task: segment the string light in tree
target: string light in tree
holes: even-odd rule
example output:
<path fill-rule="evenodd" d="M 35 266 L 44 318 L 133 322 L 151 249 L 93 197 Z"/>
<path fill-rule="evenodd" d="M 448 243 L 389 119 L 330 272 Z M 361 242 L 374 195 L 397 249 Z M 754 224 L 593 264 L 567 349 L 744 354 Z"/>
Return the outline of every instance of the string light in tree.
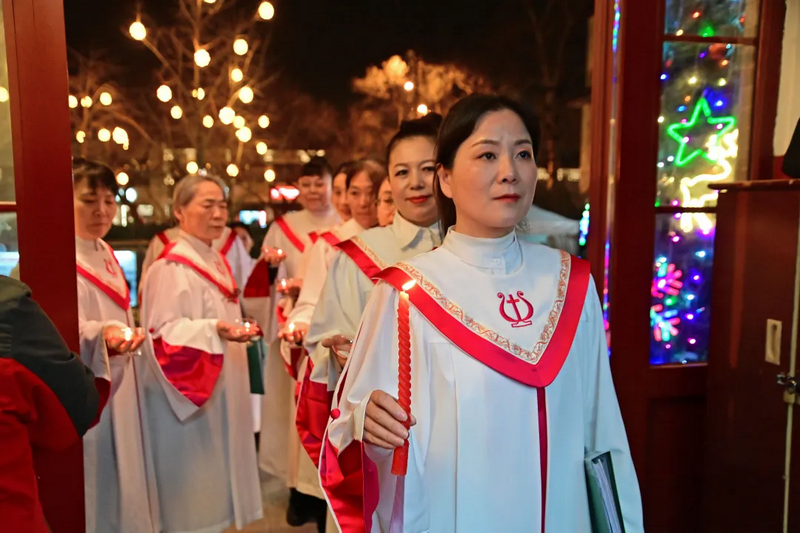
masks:
<path fill-rule="evenodd" d="M 69 95 L 68 99 L 68 103 L 70 108 L 73 109 L 77 108 L 79 104 L 77 97 L 73 95 Z"/>
<path fill-rule="evenodd" d="M 214 124 L 214 120 L 212 116 L 208 115 L 205 115 L 203 119 L 203 126 L 207 128 L 212 128 Z"/>
<path fill-rule="evenodd" d="M 263 142 L 258 142 L 256 146 L 257 153 L 260 155 L 266 155 L 268 148 L 267 144 Z"/>
<path fill-rule="evenodd" d="M 242 82 L 244 75 L 242 70 L 238 68 L 233 68 L 230 73 L 231 80 L 236 83 Z"/>
<path fill-rule="evenodd" d="M 171 108 L 170 113 L 173 119 L 178 120 L 183 117 L 183 111 L 181 107 L 177 105 L 176 105 Z"/>
<path fill-rule="evenodd" d="M 147 31 L 145 26 L 138 20 L 132 24 L 129 28 L 129 32 L 131 36 L 134 40 L 141 41 L 145 39 L 147 35 Z"/>
<path fill-rule="evenodd" d="M 113 101 L 112 96 L 109 92 L 104 92 L 100 94 L 99 100 L 102 105 L 107 106 L 111 105 Z"/>
<path fill-rule="evenodd" d="M 161 85 L 157 90 L 157 98 L 161 101 L 165 103 L 169 102 L 172 98 L 173 95 L 170 87 L 166 85 Z"/>
<path fill-rule="evenodd" d="M 254 93 L 253 89 L 247 86 L 244 86 L 239 90 L 238 95 L 239 98 L 243 103 L 248 104 L 252 102 L 254 98 Z"/>
<path fill-rule="evenodd" d="M 267 1 L 263 1 L 260 5 L 258 9 L 258 16 L 263 20 L 272 20 L 275 14 L 275 9 L 273 5 Z"/>
<path fill-rule="evenodd" d="M 236 116 L 235 112 L 232 108 L 228 107 L 223 107 L 219 112 L 219 118 L 222 123 L 226 125 L 232 124 Z"/>
<path fill-rule="evenodd" d="M 267 129 L 270 125 L 270 120 L 268 116 L 264 115 L 261 115 L 258 120 L 258 125 L 263 129 Z"/>
<path fill-rule="evenodd" d="M 234 41 L 233 46 L 234 53 L 240 56 L 243 56 L 247 54 L 249 49 L 249 46 L 246 40 L 242 38 L 239 38 Z"/>
<path fill-rule="evenodd" d="M 208 51 L 204 49 L 197 49 L 194 54 L 194 60 L 196 65 L 201 68 L 205 68 L 209 65 L 211 61 L 211 57 Z"/>

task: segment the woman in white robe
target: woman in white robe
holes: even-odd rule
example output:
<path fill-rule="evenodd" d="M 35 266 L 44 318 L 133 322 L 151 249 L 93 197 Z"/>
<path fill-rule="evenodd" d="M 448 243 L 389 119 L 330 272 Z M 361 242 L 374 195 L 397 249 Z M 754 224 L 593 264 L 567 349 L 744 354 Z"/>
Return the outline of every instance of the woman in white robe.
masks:
<path fill-rule="evenodd" d="M 86 532 L 154 533 L 158 531 L 157 497 L 154 483 L 148 484 L 147 469 L 152 458 L 146 457 L 134 359 L 146 337 L 136 334 L 128 286 L 111 247 L 102 240 L 111 227 L 117 209 L 116 198 L 117 183 L 113 171 L 100 163 L 78 159 L 73 163 L 74 210 L 75 216 L 77 277 L 81 358 L 97 377 L 110 382 L 110 396 L 97 425 L 88 431 L 83 441 L 86 521 Z"/>
<path fill-rule="evenodd" d="M 296 383 L 288 373 L 283 359 L 280 355 L 280 341 L 277 336 L 280 328 L 291 311 L 292 299 L 285 293 L 282 297 L 277 282 L 283 280 L 294 280 L 299 279 L 303 253 L 311 246 L 316 235 L 341 223 L 340 216 L 331 204 L 332 171 L 328 163 L 322 158 L 313 158 L 302 170 L 296 185 L 299 191 L 298 201 L 305 209 L 288 213 L 277 218 L 270 227 L 263 241 L 264 263 L 257 266 L 253 275 L 262 280 L 268 276 L 265 264 L 279 268 L 276 281 L 269 290 L 271 298 L 262 305 L 259 313 L 252 313 L 262 326 L 268 347 L 264 373 L 264 383 L 265 393 L 262 400 L 259 463 L 261 470 L 287 481 L 288 451 L 297 446 L 292 444 L 293 432 L 288 431 L 292 424 Z M 294 505 L 294 494 L 289 506 Z"/>
<path fill-rule="evenodd" d="M 336 253 L 335 245 L 358 234 L 365 229 L 377 226 L 377 191 L 386 174 L 386 169 L 382 164 L 369 160 L 363 160 L 348 166 L 346 176 L 346 198 L 352 218 L 343 224 L 327 232 L 321 233 L 309 252 L 308 268 L 304 275 L 303 284 L 297 301 L 287 320 L 287 324 L 279 335 L 282 339 L 281 353 L 293 379 L 305 372 L 307 358 L 301 344 L 307 330 L 330 264 Z M 287 485 L 316 500 L 306 499 L 318 524 L 319 530 L 324 532 L 326 516 L 323 496 L 318 480 L 316 465 L 303 449 L 295 425 L 295 391 L 290 416 L 290 448 L 288 452 Z M 289 524 L 302 521 L 302 515 L 298 517 L 289 516 Z"/>
<path fill-rule="evenodd" d="M 625 531 L 643 532 L 640 493 L 609 368 L 601 309 L 587 263 L 562 252 L 519 240 L 514 229 L 531 206 L 537 175 L 534 156 L 538 142 L 538 121 L 524 106 L 502 97 L 471 95 L 455 105 L 443 123 L 438 140 L 436 193 L 442 227 L 449 232 L 440 248 L 385 270 L 370 298 L 338 391 L 339 401 L 332 413 L 320 460 L 320 479 L 341 531 L 466 533 L 483 531 L 568 533 L 592 530 L 584 466 L 586 453 L 611 452 Z"/>
<path fill-rule="evenodd" d="M 303 445 L 314 464 L 318 465 L 321 442 L 330 412 L 332 395 L 341 370 L 341 364 L 329 349 L 335 339 L 353 339 L 367 300 L 374 286 L 372 276 L 387 266 L 430 250 L 440 243 L 437 220 L 438 214 L 433 196 L 434 154 L 436 136 L 441 119 L 440 115 L 430 114 L 423 118 L 404 122 L 388 144 L 387 154 L 390 194 L 399 210 L 388 227 L 370 229 L 349 240 L 337 245 L 338 255 L 333 257 L 333 265 L 326 279 L 322 295 L 315 307 L 305 345 L 310 355 L 298 401 L 296 424 Z"/>
<path fill-rule="evenodd" d="M 163 532 L 212 533 L 222 531 L 233 523 L 239 529 L 263 516 L 252 423 L 247 356 L 244 344 L 255 335 L 242 324 L 237 288 L 225 257 L 212 248 L 212 243 L 223 231 L 228 216 L 223 182 L 216 177 L 195 175 L 184 178 L 175 189 L 174 210 L 181 229 L 180 235 L 150 269 L 143 299 L 143 320 L 152 338 L 153 354 L 148 357 L 143 385 L 160 501 Z"/>

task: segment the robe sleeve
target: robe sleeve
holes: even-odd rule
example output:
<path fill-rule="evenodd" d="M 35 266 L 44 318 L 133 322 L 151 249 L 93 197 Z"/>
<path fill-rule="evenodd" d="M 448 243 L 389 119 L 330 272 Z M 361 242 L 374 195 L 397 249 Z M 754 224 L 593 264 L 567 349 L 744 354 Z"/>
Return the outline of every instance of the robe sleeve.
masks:
<path fill-rule="evenodd" d="M 247 285 L 247 282 L 256 264 L 256 260 L 251 258 L 244 246 L 244 243 L 237 237 L 234 242 L 226 257 L 229 262 L 237 288 L 244 290 Z"/>
<path fill-rule="evenodd" d="M 303 377 L 296 414 L 296 423 L 302 444 L 314 463 L 318 465 L 322 440 L 333 402 L 333 393 L 341 373 L 341 367 L 329 349 L 320 345 L 321 341 L 335 335 L 343 335 L 349 338 L 354 338 L 369 294 L 374 287 L 373 283 L 363 274 L 346 255 L 334 252 L 332 263 L 320 290 L 320 294 L 312 315 L 305 345 L 309 353 L 308 363 Z M 305 283 L 302 291 L 307 291 Z"/>
<path fill-rule="evenodd" d="M 430 382 L 428 366 L 429 356 L 425 340 L 426 321 L 412 306 L 411 315 L 412 387 L 412 410 L 419 423 L 410 431 L 408 473 L 401 479 L 391 474 L 392 451 L 362 443 L 366 408 L 372 392 L 380 389 L 396 398 L 398 394 L 397 292 L 389 285 L 381 283 L 372 292 L 351 354 L 335 394 L 339 399 L 326 433 L 320 458 L 320 480 L 341 531 L 389 531 L 391 523 L 399 524 L 402 531 L 429 531 L 428 495 L 423 476 L 431 416 Z"/>
<path fill-rule="evenodd" d="M 183 421 L 200 409 L 211 395 L 222 370 L 225 344 L 216 332 L 217 318 L 207 318 L 203 316 L 205 291 L 197 286 L 204 282 L 185 266 L 161 260 L 151 268 L 144 296 L 144 322 L 151 336 L 153 347 L 152 364 L 175 415 Z"/>
<path fill-rule="evenodd" d="M 295 323 L 310 324 L 313 313 L 319 299 L 332 262 L 336 254 L 332 247 L 323 239 L 318 239 L 303 256 L 303 264 L 305 268 L 302 275 L 303 285 L 289 319 Z"/>
<path fill-rule="evenodd" d="M 618 402 L 611 374 L 602 311 L 593 279 L 589 285 L 582 319 L 587 322 L 581 325 L 585 330 L 584 336 L 586 345 L 583 351 L 584 357 L 582 369 L 584 387 L 585 452 L 611 452 L 614 471 L 626 533 L 634 533 L 643 531 L 643 515 L 640 491 Z"/>
<path fill-rule="evenodd" d="M 105 329 L 110 326 L 127 327 L 127 325 L 119 321 L 98 321 L 88 319 L 86 309 L 87 302 L 91 301 L 91 289 L 87 286 L 87 282 L 79 277 L 77 285 L 79 305 L 78 309 L 80 342 L 81 346 L 81 357 L 85 365 L 91 369 L 97 378 L 111 382 L 111 376 L 109 362 L 109 352 L 104 337 Z"/>

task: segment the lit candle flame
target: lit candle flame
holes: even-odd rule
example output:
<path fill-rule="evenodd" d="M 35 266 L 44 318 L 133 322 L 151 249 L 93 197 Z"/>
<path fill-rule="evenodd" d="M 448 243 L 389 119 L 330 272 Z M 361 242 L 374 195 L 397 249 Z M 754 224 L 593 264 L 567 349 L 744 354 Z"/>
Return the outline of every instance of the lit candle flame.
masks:
<path fill-rule="evenodd" d="M 402 286 L 402 290 L 405 292 L 407 292 L 411 289 L 416 285 L 416 282 L 412 280 L 408 282 Z"/>
<path fill-rule="evenodd" d="M 131 341 L 133 338 L 133 330 L 129 327 L 124 329 L 123 330 L 124 341 Z"/>
<path fill-rule="evenodd" d="M 289 323 L 288 328 L 289 332 L 294 332 L 295 328 L 295 327 L 294 323 Z"/>

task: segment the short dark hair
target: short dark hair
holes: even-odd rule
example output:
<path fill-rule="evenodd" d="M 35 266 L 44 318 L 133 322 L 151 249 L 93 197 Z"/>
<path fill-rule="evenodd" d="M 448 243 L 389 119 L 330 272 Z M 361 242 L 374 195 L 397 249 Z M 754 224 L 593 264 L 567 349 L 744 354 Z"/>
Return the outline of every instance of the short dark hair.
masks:
<path fill-rule="evenodd" d="M 329 162 L 324 157 L 316 156 L 311 158 L 309 162 L 304 164 L 301 170 L 300 177 L 311 176 L 318 176 L 324 178 L 326 175 L 332 178 L 333 176 L 333 169 Z"/>
<path fill-rule="evenodd" d="M 104 188 L 115 195 L 119 192 L 119 187 L 117 183 L 115 173 L 106 165 L 102 163 L 81 158 L 77 158 L 73 160 L 73 187 L 75 188 L 80 184 L 85 182 L 88 187 L 94 192 L 99 188 Z"/>
<path fill-rule="evenodd" d="M 358 162 L 354 161 L 348 161 L 343 163 L 337 168 L 337 169 L 334 175 L 334 178 L 336 175 L 343 174 L 347 174 L 349 169 Z"/>
<path fill-rule="evenodd" d="M 431 113 L 423 117 L 412 120 L 406 120 L 401 123 L 399 129 L 388 143 L 386 151 L 386 161 L 389 162 L 391 153 L 397 144 L 401 141 L 409 138 L 420 137 L 428 138 L 435 142 L 442 122 L 442 116 L 435 113 Z"/>
<path fill-rule="evenodd" d="M 538 156 L 540 137 L 539 121 L 535 113 L 527 104 L 500 95 L 472 94 L 462 99 L 453 106 L 442 123 L 439 131 L 436 148 L 436 164 L 448 170 L 452 169 L 456 153 L 461 145 L 474 131 L 481 118 L 488 113 L 496 111 L 509 110 L 513 112 L 520 118 L 531 137 L 534 159 Z M 453 200 L 444 195 L 441 189 L 438 171 L 434 179 L 434 193 L 440 217 L 440 231 L 443 238 L 456 221 L 456 210 Z"/>
<path fill-rule="evenodd" d="M 375 160 L 369 159 L 364 159 L 353 162 L 346 171 L 346 189 L 349 189 L 352 181 L 356 176 L 362 172 L 366 172 L 373 186 L 376 195 L 383 181 L 388 175 L 385 165 Z"/>

